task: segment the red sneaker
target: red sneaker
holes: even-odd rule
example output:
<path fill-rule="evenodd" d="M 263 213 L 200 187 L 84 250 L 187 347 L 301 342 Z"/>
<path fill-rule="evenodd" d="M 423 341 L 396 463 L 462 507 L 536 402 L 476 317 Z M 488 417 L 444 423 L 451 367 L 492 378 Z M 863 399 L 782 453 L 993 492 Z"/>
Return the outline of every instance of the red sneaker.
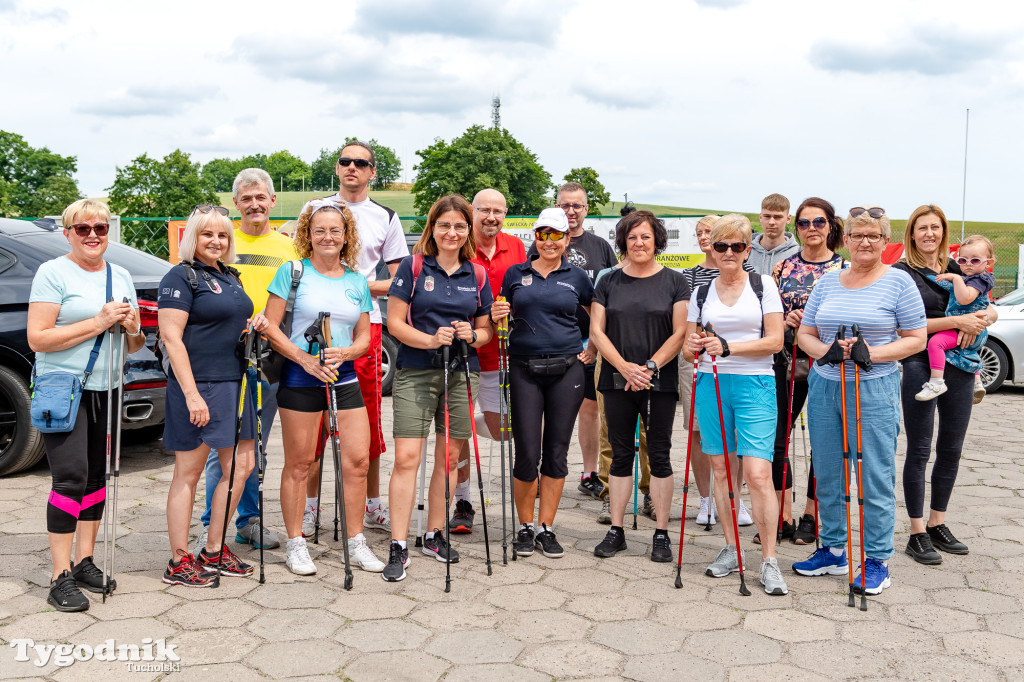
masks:
<path fill-rule="evenodd" d="M 253 566 L 243 563 L 225 544 L 221 551 L 223 558 L 220 563 L 220 575 L 243 577 L 252 575 L 254 571 Z M 219 554 L 208 555 L 204 548 L 196 559 L 196 562 L 200 569 L 212 574 L 217 574 Z"/>
<path fill-rule="evenodd" d="M 192 554 L 184 554 L 176 566 L 171 560 L 165 570 L 163 577 L 163 582 L 168 584 L 199 588 L 204 587 L 210 587 L 214 581 L 214 577 L 197 566 L 196 562 Z"/>

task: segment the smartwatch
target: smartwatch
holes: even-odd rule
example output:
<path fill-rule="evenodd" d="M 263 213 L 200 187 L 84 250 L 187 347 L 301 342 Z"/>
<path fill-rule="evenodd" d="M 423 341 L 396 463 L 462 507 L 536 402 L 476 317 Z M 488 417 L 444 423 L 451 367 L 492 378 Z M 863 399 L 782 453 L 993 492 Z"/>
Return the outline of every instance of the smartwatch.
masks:
<path fill-rule="evenodd" d="M 470 345 L 475 344 L 477 341 L 478 337 L 477 333 L 474 329 L 472 332 L 472 339 L 470 343 Z"/>
<path fill-rule="evenodd" d="M 647 369 L 653 372 L 653 376 L 659 376 L 659 370 L 658 366 L 656 362 L 652 360 L 648 360 L 645 365 Z"/>
<path fill-rule="evenodd" d="M 721 343 L 723 351 L 721 355 L 724 358 L 729 356 L 731 352 L 727 343 L 725 339 L 721 337 L 718 337 Z"/>

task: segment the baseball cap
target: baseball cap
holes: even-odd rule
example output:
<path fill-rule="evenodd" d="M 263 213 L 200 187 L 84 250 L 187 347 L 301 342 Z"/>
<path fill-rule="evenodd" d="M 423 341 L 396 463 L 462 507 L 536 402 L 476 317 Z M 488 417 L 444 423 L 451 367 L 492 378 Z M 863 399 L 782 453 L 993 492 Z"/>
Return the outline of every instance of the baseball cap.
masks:
<path fill-rule="evenodd" d="M 534 225 L 534 231 L 546 227 L 562 232 L 569 232 L 569 226 L 568 220 L 563 210 L 557 207 L 543 209 L 538 217 Z"/>

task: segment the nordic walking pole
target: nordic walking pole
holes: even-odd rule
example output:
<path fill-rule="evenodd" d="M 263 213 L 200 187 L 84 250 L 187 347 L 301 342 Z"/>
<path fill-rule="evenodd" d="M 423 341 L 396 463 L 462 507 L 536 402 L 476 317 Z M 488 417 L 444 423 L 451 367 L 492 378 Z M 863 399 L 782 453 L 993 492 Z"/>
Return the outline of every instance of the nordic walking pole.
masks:
<path fill-rule="evenodd" d="M 509 337 L 508 318 L 501 319 L 499 326 L 499 338 L 501 342 L 500 351 L 503 347 L 503 352 L 499 356 L 503 364 L 503 370 L 501 374 L 503 382 L 500 388 L 501 394 L 501 403 L 504 407 L 504 418 L 502 422 L 502 452 L 505 452 L 504 444 L 509 442 L 507 455 L 508 455 L 509 490 L 510 514 L 514 528 L 516 523 L 516 518 L 514 488 L 514 466 L 511 442 L 509 438 L 511 431 L 511 399 L 509 379 L 509 369 L 508 346 Z M 512 560 L 516 562 L 518 555 L 514 539 L 512 545 Z M 503 528 L 503 538 L 506 536 Z M 503 540 L 503 553 L 504 551 L 504 538 Z M 503 489 L 503 501 L 505 494 Z"/>
<path fill-rule="evenodd" d="M 694 367 L 691 390 L 691 396 L 686 453 L 686 461 L 684 471 L 684 475 L 682 517 L 680 527 L 680 535 L 675 586 L 678 589 L 682 588 L 681 572 L 682 554 L 685 535 L 685 526 L 691 456 L 691 448 L 693 433 L 696 382 L 698 373 L 699 354 L 695 354 Z M 710 522 L 711 507 L 709 503 L 708 521 Z M 713 500 L 713 487 L 711 494 Z"/>
<path fill-rule="evenodd" d="M 319 544 L 319 531 L 321 524 L 323 468 L 327 440 L 328 425 L 321 414 L 320 427 L 314 460 L 319 459 L 317 482 L 316 508 L 314 516 L 314 529 L 313 538 L 314 544 Z M 319 362 L 322 367 L 325 363 L 325 357 L 324 353 L 325 345 L 320 324 L 320 316 L 317 320 L 305 330 L 304 337 L 307 342 L 307 352 L 312 355 L 314 348 L 318 349 Z"/>
<path fill-rule="evenodd" d="M 633 499 L 634 515 L 632 529 L 637 531 L 637 513 L 639 470 L 640 446 L 640 424 L 641 420 L 638 415 L 636 425 L 635 436 L 634 481 L 634 490 Z"/>
<path fill-rule="evenodd" d="M 485 547 L 487 574 L 492 576 L 492 568 L 486 514 L 486 504 L 485 500 L 477 434 L 473 409 L 473 403 L 469 365 L 469 344 L 463 339 L 461 345 L 461 351 L 466 377 L 469 411 L 478 480 L 478 487 L 480 495 Z"/>
<path fill-rule="evenodd" d="M 255 409 L 257 436 L 257 459 L 258 493 L 259 533 L 260 569 L 259 584 L 265 584 L 264 551 L 264 492 L 263 488 L 265 471 L 264 466 L 265 449 L 263 441 L 262 422 L 262 373 L 263 335 L 256 331 L 252 342 L 255 358 L 254 367 L 256 375 L 256 404 Z"/>
<path fill-rule="evenodd" d="M 715 502 L 714 487 L 714 472 L 712 467 L 709 473 L 709 496 L 710 494 L 709 508 L 706 525 L 704 529 L 707 533 L 711 531 L 713 512 L 717 510 L 717 506 Z"/>
<path fill-rule="evenodd" d="M 126 329 L 119 324 L 118 328 L 119 348 L 119 362 L 115 369 L 118 380 L 117 405 L 114 418 L 116 427 L 114 439 L 113 494 L 111 516 L 115 542 L 111 546 L 110 569 L 110 576 L 114 575 L 116 571 L 115 565 L 116 559 L 116 534 L 118 511 L 119 474 L 121 450 L 121 415 L 123 411 L 124 392 L 123 387 L 123 370 L 126 360 L 126 346 L 127 342 Z M 125 297 L 122 302 L 129 303 L 129 299 Z"/>
<path fill-rule="evenodd" d="M 109 329 L 107 375 L 107 395 L 106 460 L 104 500 L 109 500 L 111 496 L 112 450 L 111 444 L 113 411 L 111 408 L 113 400 L 113 338 L 114 330 L 113 326 Z M 102 600 L 104 604 L 109 588 L 108 556 L 113 555 L 111 536 L 113 530 L 110 526 L 110 505 L 105 503 L 104 508 L 103 526 L 104 530 L 103 583 Z M 113 297 L 108 297 L 108 302 L 113 302 Z"/>
<path fill-rule="evenodd" d="M 450 491 L 450 461 L 449 450 L 450 442 L 449 379 L 450 357 L 450 346 L 444 345 L 442 349 L 444 367 L 443 372 L 444 404 L 444 446 L 445 498 L 446 508 L 444 529 L 447 555 L 445 559 L 446 566 L 445 593 L 449 593 L 451 588 L 451 578 L 450 574 L 451 554 L 449 519 Z"/>
<path fill-rule="evenodd" d="M 422 527 L 424 508 L 424 500 L 426 481 L 426 475 L 427 439 L 424 439 L 420 462 L 419 475 L 420 476 L 417 509 L 418 513 L 417 522 L 417 535 L 413 546 L 422 547 L 423 535 L 423 531 Z"/>
<path fill-rule="evenodd" d="M 505 467 L 506 409 L 504 388 L 506 367 L 506 350 L 505 343 L 506 339 L 507 323 L 505 318 L 498 322 L 499 374 L 499 417 L 500 427 L 499 431 L 501 474 L 502 528 L 502 559 L 503 565 L 507 565 L 507 527 L 506 504 L 506 472 Z"/>
<path fill-rule="evenodd" d="M 865 549 L 864 502 L 862 467 L 861 405 L 860 396 L 860 371 L 862 367 L 868 372 L 871 366 L 870 352 L 863 339 L 858 324 L 852 324 L 852 330 L 855 340 L 851 352 L 851 358 L 854 362 L 855 390 L 855 419 L 857 443 L 856 458 L 856 470 L 858 493 L 858 502 L 860 533 L 861 578 L 861 593 L 860 610 L 867 611 L 867 606 L 865 583 L 865 568 L 866 564 Z"/>
<path fill-rule="evenodd" d="M 719 415 L 724 456 L 726 469 L 731 513 L 734 530 L 735 546 L 740 577 L 740 594 L 744 596 L 750 596 L 750 592 L 745 583 L 743 563 L 739 537 L 736 505 L 727 444 L 719 381 L 718 376 L 716 355 L 711 355 L 718 411 Z M 715 336 L 711 323 L 707 323 L 703 326 L 708 336 Z"/>
<path fill-rule="evenodd" d="M 797 343 L 794 339 L 790 363 L 790 374 L 786 428 L 785 444 L 783 464 L 779 520 L 777 532 L 777 542 L 781 541 L 784 519 L 783 513 L 788 470 L 791 466 L 791 459 L 789 455 L 789 450 L 793 419 L 792 413 L 793 409 L 797 355 Z"/>
<path fill-rule="evenodd" d="M 816 477 L 813 470 L 813 461 L 810 461 L 808 467 L 809 477 L 813 483 L 814 493 L 814 527 L 816 551 L 820 549 L 820 539 L 818 536 L 818 509 L 817 486 Z M 803 446 L 805 463 L 808 462 L 808 456 L 806 432 L 806 424 L 803 411 L 800 415 L 801 429 L 801 438 Z"/>
<path fill-rule="evenodd" d="M 847 419 L 847 407 L 845 377 L 845 361 L 839 358 L 840 374 L 841 414 L 842 422 L 844 477 L 844 495 L 846 507 L 847 533 L 847 549 L 849 586 L 848 601 L 848 607 L 855 607 L 853 568 L 852 557 L 852 535 L 850 505 L 850 454 Z M 845 338 L 845 325 L 840 325 L 836 334 L 836 339 L 832 348 Z"/>
<path fill-rule="evenodd" d="M 335 478 L 335 497 L 336 501 L 335 520 L 335 540 L 338 540 L 338 519 L 339 513 L 342 532 L 341 537 L 345 569 L 344 590 L 351 590 L 353 586 L 353 580 L 348 543 L 347 518 L 345 502 L 343 476 L 341 461 L 337 413 L 337 400 L 334 381 L 324 381 L 328 399 L 328 414 Z M 326 349 L 331 347 L 331 341 L 330 312 L 322 312 L 320 316 L 320 333 L 323 344 L 321 348 L 322 357 L 325 357 Z M 321 471 L 324 464 L 321 460 Z"/>
<path fill-rule="evenodd" d="M 233 487 L 236 468 L 237 451 L 240 438 L 241 427 L 247 387 L 248 371 L 242 373 L 240 385 L 240 390 L 236 415 L 236 424 L 229 479 L 227 496 L 225 504 L 224 519 L 222 529 L 220 549 L 218 555 L 216 575 L 210 587 L 219 588 L 227 529 L 230 517 L 231 501 L 233 493 Z"/>

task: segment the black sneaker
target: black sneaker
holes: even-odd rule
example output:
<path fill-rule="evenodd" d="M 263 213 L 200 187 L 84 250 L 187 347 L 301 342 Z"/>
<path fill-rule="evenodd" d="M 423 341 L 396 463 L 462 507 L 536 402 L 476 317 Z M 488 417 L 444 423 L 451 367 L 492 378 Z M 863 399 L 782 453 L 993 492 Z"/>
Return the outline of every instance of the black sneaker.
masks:
<path fill-rule="evenodd" d="M 591 472 L 590 476 L 583 478 L 578 486 L 578 491 L 587 495 L 595 499 L 599 499 L 604 487 L 599 478 L 596 472 Z"/>
<path fill-rule="evenodd" d="M 948 553 L 959 555 L 967 555 L 969 551 L 968 547 L 963 543 L 958 540 L 953 535 L 944 523 L 934 527 L 926 527 L 927 534 L 931 539 L 934 546 L 938 549 Z"/>
<path fill-rule="evenodd" d="M 79 564 L 71 569 L 71 575 L 74 579 L 79 587 L 94 593 L 103 594 L 103 572 L 94 564 L 92 555 L 84 558 Z M 116 589 L 117 583 L 113 577 L 108 577 L 108 589 L 111 593 Z"/>
<path fill-rule="evenodd" d="M 462 534 L 472 533 L 473 522 L 475 515 L 475 511 L 471 503 L 466 500 L 458 500 L 456 504 L 455 510 L 449 522 L 449 528 L 451 533 Z"/>
<path fill-rule="evenodd" d="M 65 569 L 51 584 L 48 595 L 47 601 L 59 611 L 66 612 L 78 612 L 87 610 L 90 605 L 88 598 L 81 592 L 70 572 Z"/>
<path fill-rule="evenodd" d="M 814 516 L 810 514 L 804 514 L 799 520 L 795 531 L 791 539 L 792 544 L 803 545 L 813 544 L 816 537 Z"/>
<path fill-rule="evenodd" d="M 434 536 L 431 538 L 424 537 L 422 549 L 422 553 L 429 556 L 433 556 L 437 561 L 442 562 L 458 563 L 459 559 L 459 555 L 457 551 L 449 547 L 445 540 L 443 532 L 439 529 L 434 529 Z"/>
<path fill-rule="evenodd" d="M 598 557 L 605 558 L 613 557 L 618 552 L 627 548 L 623 529 L 613 526 L 606 534 L 605 538 L 594 548 L 594 555 Z"/>
<path fill-rule="evenodd" d="M 917 533 L 911 535 L 905 550 L 906 553 L 919 563 L 927 565 L 937 565 L 942 563 L 942 556 L 935 549 L 928 533 Z"/>
<path fill-rule="evenodd" d="M 666 534 L 654 534 L 650 558 L 652 562 L 658 562 L 665 563 L 672 562 L 673 558 L 671 548 L 670 537 Z"/>
<path fill-rule="evenodd" d="M 563 548 L 558 542 L 555 535 L 546 525 L 542 525 L 543 530 L 535 537 L 535 543 L 541 550 L 544 556 L 550 558 L 561 558 L 564 554 Z"/>
<path fill-rule="evenodd" d="M 515 541 L 515 551 L 518 556 L 528 556 L 533 555 L 535 543 L 535 534 L 533 528 L 523 523 L 517 533 Z"/>
<path fill-rule="evenodd" d="M 406 577 L 405 566 L 409 563 L 408 549 L 403 547 L 397 542 L 392 542 L 390 546 L 389 557 L 388 562 L 383 571 L 382 576 L 385 581 L 392 582 L 397 582 L 402 580 Z"/>
<path fill-rule="evenodd" d="M 790 522 L 783 521 L 781 532 L 777 535 L 777 541 L 783 541 L 790 540 L 795 536 L 796 525 Z"/>

